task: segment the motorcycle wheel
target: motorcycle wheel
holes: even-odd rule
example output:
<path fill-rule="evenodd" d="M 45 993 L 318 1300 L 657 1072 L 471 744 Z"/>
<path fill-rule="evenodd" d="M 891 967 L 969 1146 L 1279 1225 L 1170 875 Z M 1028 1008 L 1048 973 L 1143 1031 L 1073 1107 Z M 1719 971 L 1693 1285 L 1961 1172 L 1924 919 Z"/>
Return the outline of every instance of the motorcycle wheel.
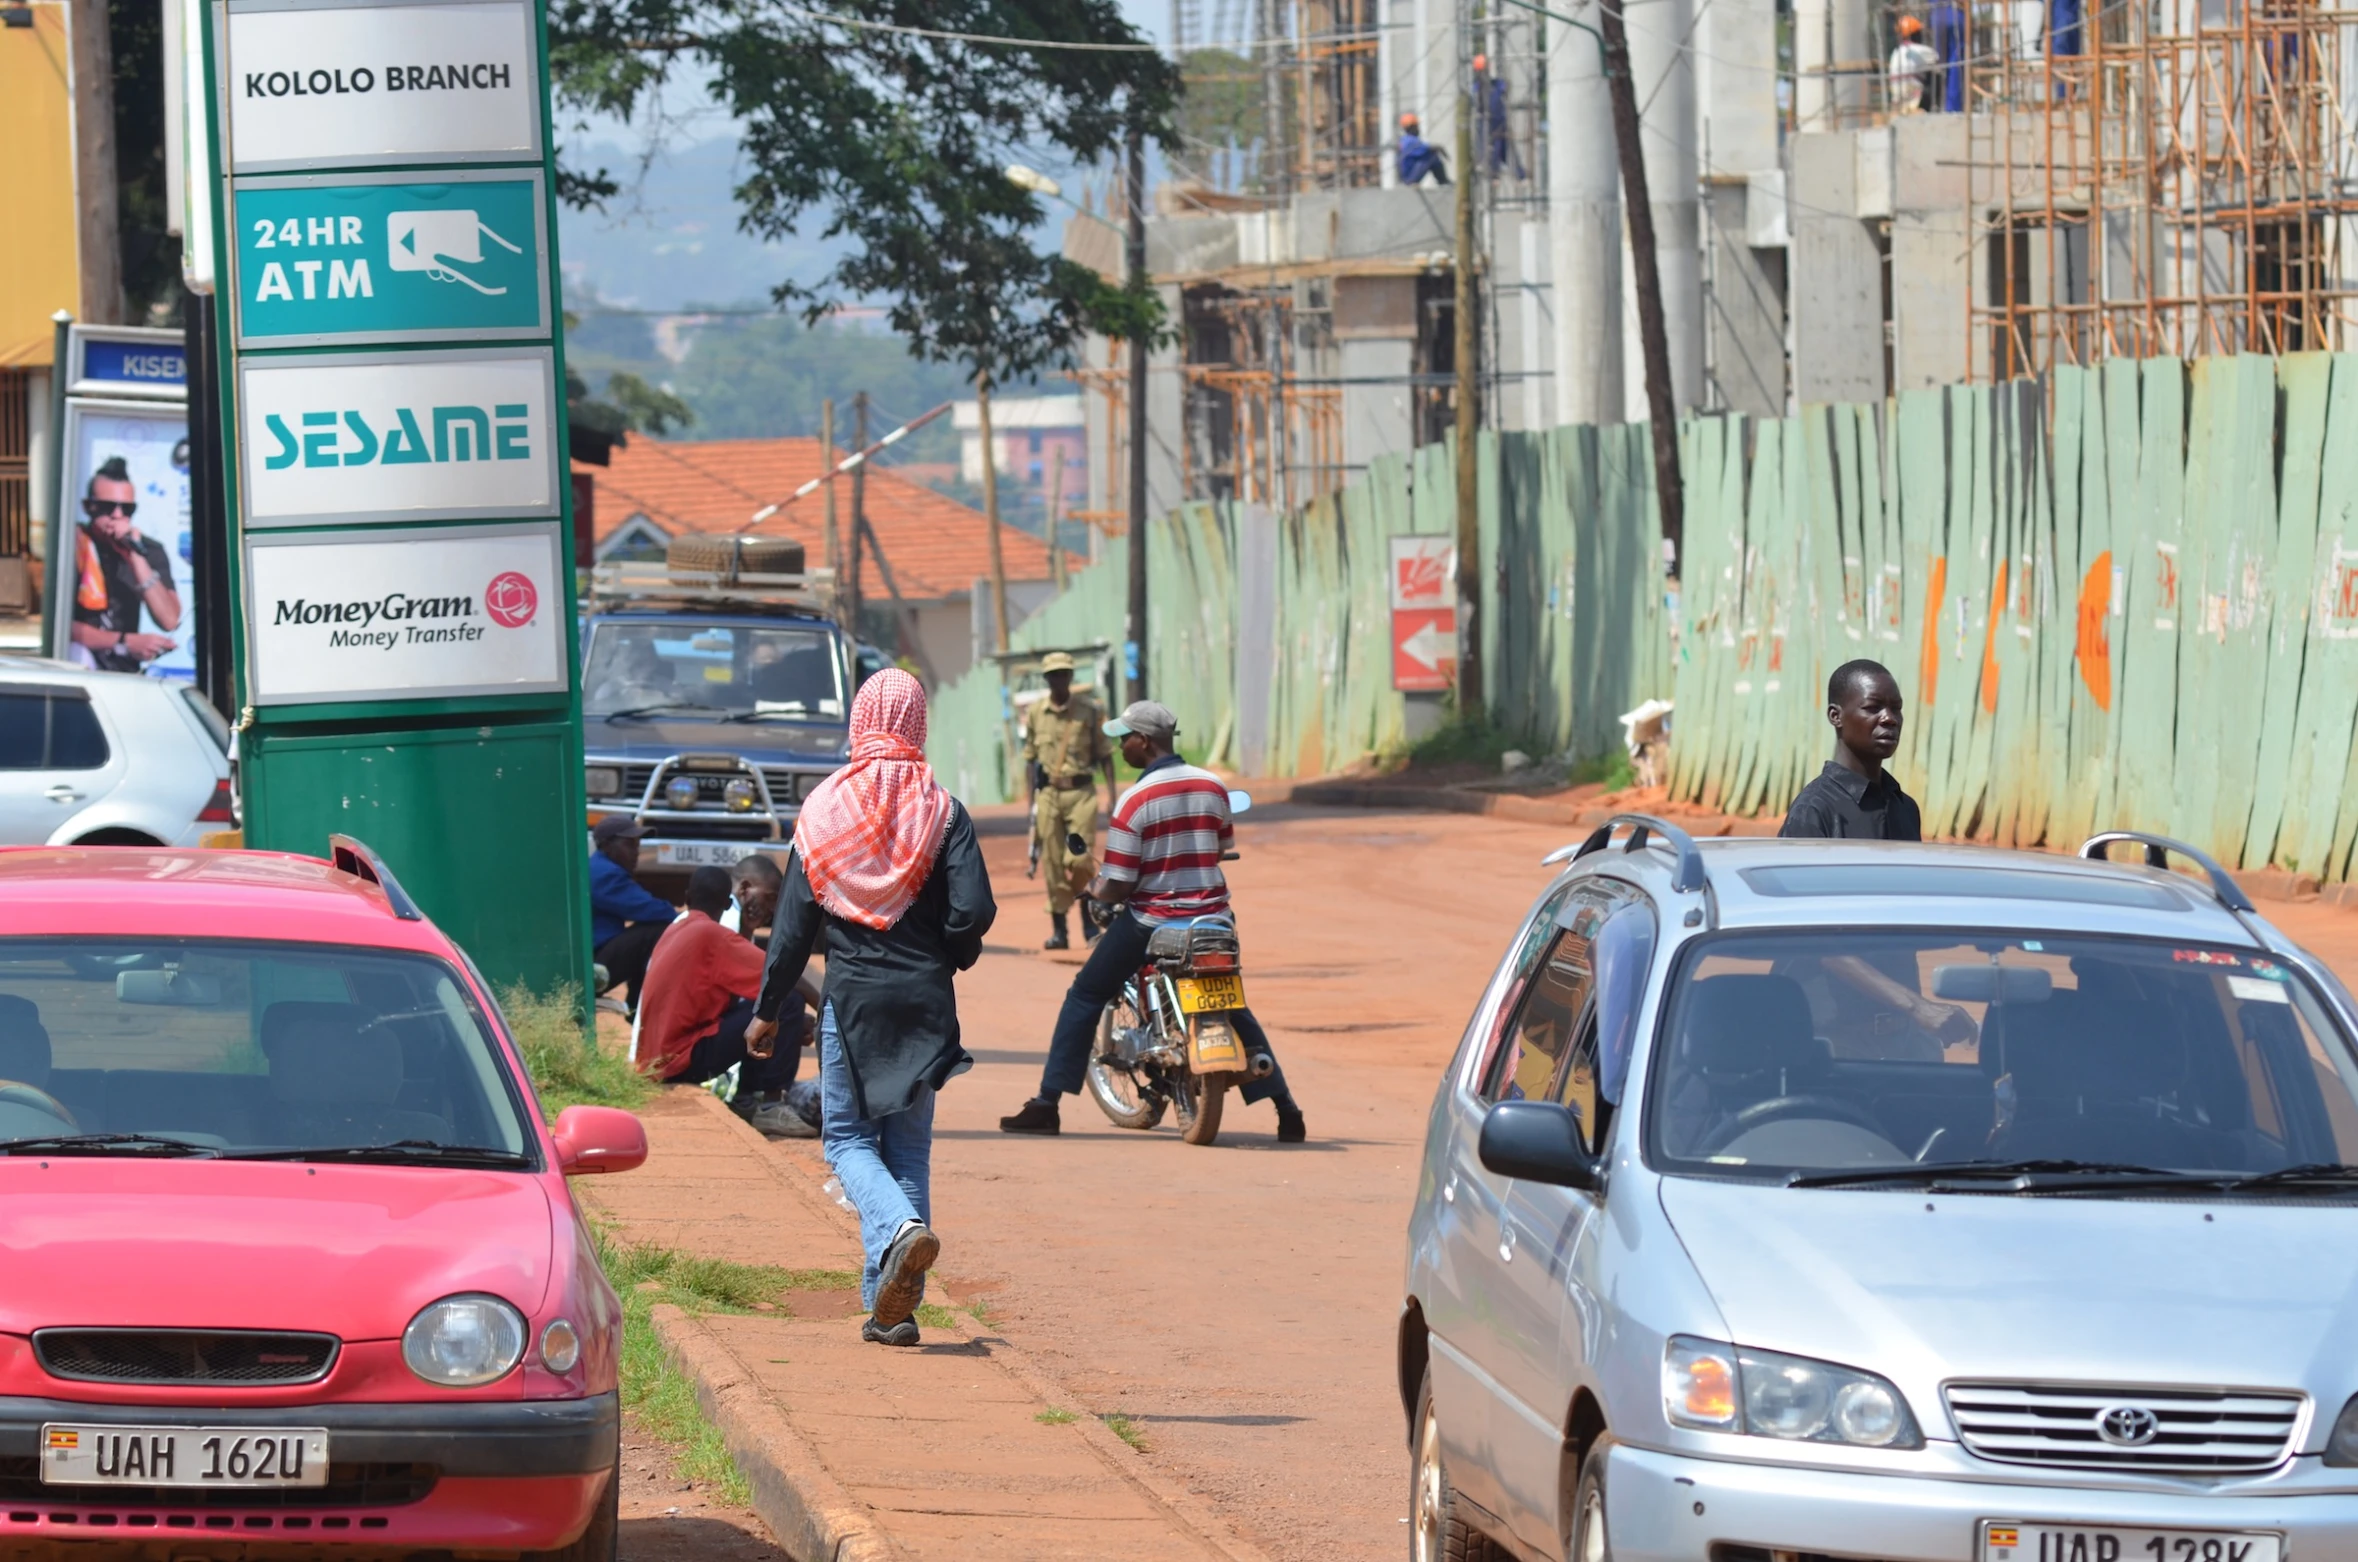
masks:
<path fill-rule="evenodd" d="M 1137 1130 L 1151 1130 L 1161 1121 L 1167 1104 L 1163 1096 L 1115 1058 L 1114 1031 L 1140 1025 L 1141 1019 L 1126 999 L 1116 999 L 1100 1016 L 1096 1045 L 1086 1071 L 1091 1096 L 1114 1125 Z"/>
<path fill-rule="evenodd" d="M 1231 1077 L 1227 1072 L 1191 1076 L 1194 1097 L 1192 1114 L 1182 1126 L 1182 1139 L 1190 1145 L 1209 1145 L 1215 1141 L 1221 1121 L 1224 1099 Z"/>

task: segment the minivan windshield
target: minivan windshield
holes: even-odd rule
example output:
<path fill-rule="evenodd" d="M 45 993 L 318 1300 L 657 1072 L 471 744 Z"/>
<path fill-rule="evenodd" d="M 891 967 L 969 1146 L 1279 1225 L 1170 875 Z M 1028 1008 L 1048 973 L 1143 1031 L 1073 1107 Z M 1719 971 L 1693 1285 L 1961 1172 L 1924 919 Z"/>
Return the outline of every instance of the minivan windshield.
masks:
<path fill-rule="evenodd" d="M 1873 1181 L 1872 1173 L 1983 1166 L 2031 1173 L 2142 1170 L 2230 1177 L 2358 1163 L 2358 1071 L 2348 1038 L 2297 972 L 2257 951 L 2119 938 L 1847 929 L 1726 935 L 1696 947 L 1675 977 L 1647 1097 L 1647 1156 L 1661 1170 L 1799 1182 Z"/>
<path fill-rule="evenodd" d="M 0 1154 L 183 1155 L 525 1167 L 537 1163 L 514 1088 L 483 1018 L 448 964 L 423 956 L 345 947 L 209 940 L 0 939 Z"/>
<path fill-rule="evenodd" d="M 589 716 L 691 719 L 835 718 L 846 709 L 840 661 L 833 636 L 819 627 L 730 624 L 685 618 L 607 620 L 593 625 L 584 662 L 584 710 Z"/>

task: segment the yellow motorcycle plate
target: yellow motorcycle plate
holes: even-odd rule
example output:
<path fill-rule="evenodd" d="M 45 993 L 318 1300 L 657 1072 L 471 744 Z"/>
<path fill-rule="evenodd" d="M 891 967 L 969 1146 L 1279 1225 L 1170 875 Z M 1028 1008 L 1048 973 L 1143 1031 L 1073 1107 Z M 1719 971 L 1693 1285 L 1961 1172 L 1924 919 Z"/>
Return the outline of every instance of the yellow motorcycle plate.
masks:
<path fill-rule="evenodd" d="M 1241 975 L 1178 977 L 1175 983 L 1182 1012 L 1189 1015 L 1245 1008 L 1245 1001 Z"/>

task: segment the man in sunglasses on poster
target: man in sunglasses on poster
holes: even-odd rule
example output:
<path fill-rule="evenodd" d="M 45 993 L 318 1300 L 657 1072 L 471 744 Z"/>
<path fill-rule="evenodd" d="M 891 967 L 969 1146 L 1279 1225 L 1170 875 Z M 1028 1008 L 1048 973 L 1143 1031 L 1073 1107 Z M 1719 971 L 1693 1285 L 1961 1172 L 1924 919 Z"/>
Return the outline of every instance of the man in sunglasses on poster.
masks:
<path fill-rule="evenodd" d="M 108 458 L 91 476 L 82 505 L 87 519 L 76 528 L 76 585 L 71 641 L 101 670 L 135 673 L 176 646 L 169 634 L 141 632 L 142 608 L 162 631 L 177 629 L 183 612 L 166 549 L 135 526 L 137 489 L 121 456 Z"/>

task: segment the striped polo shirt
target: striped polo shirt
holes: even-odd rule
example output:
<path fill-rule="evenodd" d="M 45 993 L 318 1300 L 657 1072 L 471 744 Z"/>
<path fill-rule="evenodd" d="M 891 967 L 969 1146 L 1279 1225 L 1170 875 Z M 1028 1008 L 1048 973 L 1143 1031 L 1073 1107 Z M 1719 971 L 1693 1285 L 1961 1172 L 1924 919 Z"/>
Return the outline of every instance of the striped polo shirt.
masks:
<path fill-rule="evenodd" d="M 1219 857 L 1234 842 L 1226 786 L 1217 776 L 1171 756 L 1157 762 L 1119 798 L 1112 815 L 1102 858 L 1102 870 L 1109 880 L 1138 883 L 1129 908 L 1145 921 L 1161 921 L 1226 911 L 1230 901 Z"/>

